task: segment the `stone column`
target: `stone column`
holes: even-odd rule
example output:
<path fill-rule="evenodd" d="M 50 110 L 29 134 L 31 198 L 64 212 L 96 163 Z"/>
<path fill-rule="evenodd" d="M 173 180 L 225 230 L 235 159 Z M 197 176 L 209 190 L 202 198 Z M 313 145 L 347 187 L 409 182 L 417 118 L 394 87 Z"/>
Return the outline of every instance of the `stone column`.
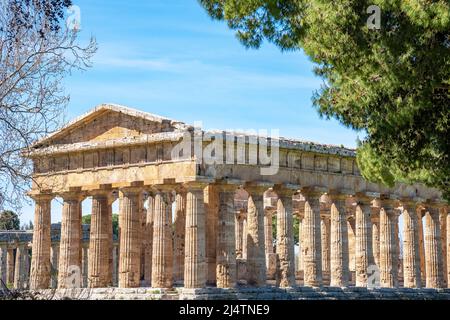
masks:
<path fill-rule="evenodd" d="M 283 190 L 277 189 L 276 191 L 278 195 L 277 208 L 277 239 L 276 252 L 279 258 L 280 264 L 280 287 L 295 287 L 295 257 L 294 246 L 293 223 L 293 202 L 292 198 L 295 192 L 290 190 Z"/>
<path fill-rule="evenodd" d="M 264 207 L 263 198 L 264 192 L 269 188 L 264 186 L 258 187 L 255 186 L 246 188 L 249 195 L 248 202 L 247 225 L 247 274 L 248 278 L 247 281 L 249 285 L 258 286 L 264 286 L 266 283 L 266 263 L 264 233 Z"/>
<path fill-rule="evenodd" d="M 242 259 L 243 257 L 243 237 L 244 239 L 243 233 L 244 219 L 243 214 L 239 211 L 235 213 L 235 224 L 236 244 L 236 258 L 238 258 Z"/>
<path fill-rule="evenodd" d="M 372 222 L 372 244 L 373 250 L 374 262 L 378 267 L 379 269 L 380 263 L 380 231 L 379 218 L 377 218 L 377 220 Z"/>
<path fill-rule="evenodd" d="M 169 189 L 155 191 L 155 203 L 153 236 L 152 267 L 152 288 L 171 288 L 173 284 L 173 258 L 172 227 L 172 203 L 171 194 Z"/>
<path fill-rule="evenodd" d="M 348 284 L 350 275 L 349 270 L 349 257 L 348 234 L 347 213 L 346 211 L 345 196 L 341 195 L 332 197 L 331 214 L 331 252 L 330 265 L 331 263 L 330 272 L 330 286 L 341 287 L 346 287 Z"/>
<path fill-rule="evenodd" d="M 191 183 L 186 185 L 187 192 L 186 203 L 186 220 L 185 243 L 186 248 L 185 255 L 184 284 L 185 288 L 203 288 L 206 282 L 207 273 L 205 255 L 206 257 L 206 222 L 204 200 L 204 194 L 205 184 L 199 183 Z"/>
<path fill-rule="evenodd" d="M 14 258 L 13 265 L 13 279 L 12 283 L 14 288 L 17 289 L 21 289 L 21 272 L 23 268 L 23 253 L 22 255 L 23 250 L 20 248 L 21 244 L 17 244 L 17 246 L 15 252 L 15 257 L 13 253 L 13 260 Z"/>
<path fill-rule="evenodd" d="M 248 233 L 247 214 L 246 212 L 246 215 L 244 219 L 243 220 L 243 225 L 242 232 L 243 236 L 242 241 L 242 259 L 248 260 L 247 259 L 247 252 L 248 246 L 247 248 Z"/>
<path fill-rule="evenodd" d="M 27 243 L 24 247 L 24 262 L 23 281 L 23 288 L 25 289 L 29 289 L 29 281 L 30 261 L 30 250 L 29 243 Z"/>
<path fill-rule="evenodd" d="M 185 242 L 186 208 L 186 192 L 182 191 L 177 193 L 175 201 L 175 216 L 174 223 L 175 227 L 174 242 L 174 281 L 182 281 L 184 276 L 184 269 L 185 247 Z"/>
<path fill-rule="evenodd" d="M 380 212 L 380 283 L 382 287 L 398 287 L 398 269 L 396 243 L 395 224 L 398 214 L 390 202 L 383 202 Z"/>
<path fill-rule="evenodd" d="M 88 280 L 89 276 L 89 244 L 82 244 L 82 286 L 83 288 L 87 288 L 89 284 Z"/>
<path fill-rule="evenodd" d="M 403 260 L 400 255 L 401 254 L 400 243 L 399 224 L 399 216 L 397 216 L 395 223 L 394 221 L 395 228 L 395 232 L 396 238 L 395 236 L 396 250 L 397 254 L 395 262 L 397 263 L 398 268 L 399 276 L 403 276 Z"/>
<path fill-rule="evenodd" d="M 6 283 L 9 287 L 9 285 L 13 286 L 14 284 L 14 273 L 15 269 L 14 264 L 15 264 L 14 253 L 14 249 L 10 247 L 7 250 L 7 276 Z"/>
<path fill-rule="evenodd" d="M 425 256 L 425 249 L 424 232 L 423 217 L 423 213 L 421 208 L 419 208 L 416 212 L 417 216 L 418 216 L 417 220 L 418 224 L 419 240 L 419 249 L 420 263 L 421 277 L 422 279 L 426 279 L 426 275 Z"/>
<path fill-rule="evenodd" d="M 51 253 L 50 251 L 51 259 L 51 288 L 53 289 L 57 289 L 58 277 L 59 253 L 60 249 L 59 242 L 55 242 L 51 244 Z"/>
<path fill-rule="evenodd" d="M 305 208 L 304 217 L 302 225 L 303 245 L 302 249 L 303 253 L 304 273 L 304 285 L 316 287 L 322 285 L 322 270 L 321 243 L 320 220 L 320 193 L 312 193 L 304 192 L 303 194 L 305 198 Z"/>
<path fill-rule="evenodd" d="M 147 286 L 151 286 L 152 270 L 152 261 L 153 239 L 154 219 L 155 203 L 155 199 L 153 194 L 150 194 L 148 198 L 147 205 L 147 210 L 145 230 L 145 249 L 144 256 L 145 254 L 144 261 L 144 280 Z"/>
<path fill-rule="evenodd" d="M 113 260 L 112 253 L 114 245 L 113 242 L 114 242 L 113 227 L 113 216 L 112 205 L 115 200 L 116 200 L 116 195 L 115 197 L 114 194 L 110 197 L 110 201 L 108 207 L 108 219 L 107 223 L 108 231 L 108 242 L 109 246 L 108 257 L 109 257 L 108 262 L 108 283 L 107 281 L 108 286 L 112 286 L 113 280 L 112 281 L 113 275 Z M 142 227 L 140 231 L 142 237 Z M 140 206 L 143 207 L 143 205 Z"/>
<path fill-rule="evenodd" d="M 206 280 L 208 285 L 216 285 L 216 267 L 217 247 L 216 249 L 217 241 L 217 234 L 218 216 L 219 206 L 218 191 L 215 185 L 210 185 L 205 188 L 204 193 L 204 201 L 206 218 L 206 228 L 205 232 L 206 242 L 206 260 L 207 276 Z"/>
<path fill-rule="evenodd" d="M 2 244 L 0 247 L 0 280 L 2 280 L 6 285 L 7 281 L 7 246 Z"/>
<path fill-rule="evenodd" d="M 298 236 L 299 241 L 298 246 L 299 244 L 298 259 L 298 270 L 304 270 L 303 247 L 303 239 L 302 235 L 303 223 L 303 214 L 299 215 L 299 238 Z M 330 236 L 331 234 L 331 227 L 330 229 Z"/>
<path fill-rule="evenodd" d="M 218 217 L 217 240 L 217 254 L 216 281 L 218 288 L 232 288 L 236 286 L 237 280 L 236 268 L 235 225 L 234 198 L 235 196 L 236 186 L 232 185 L 219 185 L 219 208 Z"/>
<path fill-rule="evenodd" d="M 404 287 L 411 288 L 421 288 L 421 278 L 420 263 L 419 242 L 418 217 L 417 215 L 414 204 L 405 203 L 403 206 L 404 231 L 403 248 L 403 269 Z"/>
<path fill-rule="evenodd" d="M 265 210 L 264 221 L 265 242 L 266 265 L 266 268 L 268 268 L 268 255 L 272 253 L 273 253 L 273 225 L 272 227 L 273 212 L 269 210 Z"/>
<path fill-rule="evenodd" d="M 323 272 L 329 273 L 330 271 L 330 251 L 331 222 L 330 218 L 326 216 L 322 216 L 324 217 L 321 217 L 321 233 L 322 255 L 322 268 Z"/>
<path fill-rule="evenodd" d="M 119 288 L 132 288 L 139 287 L 140 283 L 140 259 L 141 247 L 139 231 L 140 231 L 142 196 L 142 189 L 130 187 L 120 189 L 120 213 L 121 219 L 120 242 L 119 265 Z"/>
<path fill-rule="evenodd" d="M 425 232 L 425 247 L 426 269 L 426 288 L 444 288 L 443 277 L 443 266 L 440 229 L 439 214 L 439 210 L 436 208 L 429 208 L 425 216 L 426 227 Z"/>
<path fill-rule="evenodd" d="M 348 243 L 349 261 L 350 281 L 352 278 L 352 271 L 355 271 L 356 261 L 355 262 L 356 241 L 356 225 L 355 218 L 353 215 L 348 217 L 347 223 L 348 237 Z"/>
<path fill-rule="evenodd" d="M 110 191 L 96 191 L 92 197 L 92 212 L 90 234 L 88 268 L 88 287 L 93 288 L 106 288 L 110 282 L 109 276 L 110 274 L 110 250 L 111 243 L 110 230 L 110 225 L 112 219 L 110 216 L 111 211 L 112 199 Z"/>
<path fill-rule="evenodd" d="M 82 196 L 76 193 L 68 193 L 62 195 L 64 200 L 63 205 L 61 231 L 58 273 L 58 288 L 75 288 L 81 286 L 81 280 L 76 277 L 72 277 L 73 274 L 77 274 L 81 276 L 81 238 L 80 227 L 81 229 L 80 210 Z"/>
<path fill-rule="evenodd" d="M 114 243 L 113 244 L 113 249 L 112 253 L 113 259 L 112 281 L 113 286 L 116 287 L 118 286 L 119 261 L 118 257 L 118 253 L 119 249 L 118 248 L 118 244 Z"/>
<path fill-rule="evenodd" d="M 35 204 L 34 228 L 33 233 L 33 243 L 31 267 L 30 282 L 30 290 L 48 289 L 50 284 L 51 265 L 50 264 L 50 254 L 51 238 L 50 234 L 51 222 L 51 201 L 53 197 L 49 195 L 37 195 L 33 197 Z"/>
<path fill-rule="evenodd" d="M 26 281 L 27 270 L 26 267 L 26 259 L 28 254 L 26 245 L 22 244 L 18 244 L 16 251 L 15 263 L 14 278 L 14 288 L 19 289 L 25 289 Z"/>
<path fill-rule="evenodd" d="M 364 203 L 357 204 L 355 215 L 356 238 L 355 253 L 355 263 L 356 285 L 358 287 L 366 287 L 368 283 L 368 270 L 370 266 L 374 264 L 374 260 L 372 246 L 372 233 L 371 210 L 371 205 L 368 199 Z"/>

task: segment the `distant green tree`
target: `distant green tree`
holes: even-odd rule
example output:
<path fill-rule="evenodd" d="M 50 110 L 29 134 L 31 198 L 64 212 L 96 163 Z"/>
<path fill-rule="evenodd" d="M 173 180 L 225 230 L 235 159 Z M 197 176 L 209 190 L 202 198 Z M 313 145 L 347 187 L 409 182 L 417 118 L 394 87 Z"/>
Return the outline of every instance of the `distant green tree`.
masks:
<path fill-rule="evenodd" d="M 0 230 L 20 230 L 20 221 L 19 217 L 15 212 L 6 210 L 1 213 L 0 214 Z"/>
<path fill-rule="evenodd" d="M 113 234 L 118 237 L 119 230 L 118 219 L 119 215 L 117 214 L 113 214 L 112 217 L 113 230 Z M 90 214 L 88 215 L 84 215 L 82 218 L 82 223 L 90 225 L 91 223 L 91 216 Z"/>
<path fill-rule="evenodd" d="M 313 95 L 313 104 L 321 116 L 336 119 L 349 128 L 366 132 L 368 136 L 358 145 L 357 159 L 362 175 L 370 181 L 391 186 L 396 182 L 421 182 L 440 189 L 446 198 L 450 198 L 450 2 L 446 0 L 423 1 L 362 0 L 199 0 L 212 18 L 226 21 L 231 29 L 235 30 L 237 38 L 248 48 L 259 48 L 265 38 L 283 50 L 302 50 L 315 65 L 315 73 L 324 80 L 321 88 Z"/>
<path fill-rule="evenodd" d="M 299 244 L 299 219 L 295 218 L 294 218 L 293 222 L 294 222 L 293 226 L 294 240 L 294 244 L 297 245 Z M 273 238 L 275 242 L 277 238 L 277 217 L 275 213 L 272 218 L 272 228 Z"/>

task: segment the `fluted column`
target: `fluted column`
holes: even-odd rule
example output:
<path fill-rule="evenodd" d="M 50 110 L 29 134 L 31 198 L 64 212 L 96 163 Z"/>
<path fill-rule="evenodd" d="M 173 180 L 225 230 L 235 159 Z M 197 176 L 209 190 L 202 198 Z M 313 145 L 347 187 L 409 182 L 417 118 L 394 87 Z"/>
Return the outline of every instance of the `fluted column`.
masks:
<path fill-rule="evenodd" d="M 81 286 L 81 280 L 76 277 L 72 277 L 73 274 L 81 275 L 81 258 L 80 254 L 81 244 L 80 232 L 81 224 L 80 215 L 82 195 L 75 193 L 70 193 L 62 195 L 64 200 L 63 205 L 60 245 L 59 263 L 58 270 L 58 288 L 72 288 Z"/>
<path fill-rule="evenodd" d="M 331 221 L 329 217 L 328 216 L 324 216 L 322 217 L 321 218 L 321 233 L 322 255 L 322 268 L 323 272 L 329 273 L 330 271 L 330 261 L 331 229 Z"/>
<path fill-rule="evenodd" d="M 88 283 L 89 275 L 89 244 L 82 244 L 82 271 L 81 269 L 82 275 L 82 287 L 84 288 L 88 287 L 89 281 Z"/>
<path fill-rule="evenodd" d="M 303 214 L 299 215 L 299 233 L 298 242 L 299 247 L 298 256 L 298 270 L 304 270 L 303 248 L 303 239 L 302 235 L 303 223 Z M 331 234 L 331 227 L 330 229 L 330 236 Z"/>
<path fill-rule="evenodd" d="M 423 215 L 423 211 L 421 208 L 416 211 L 417 217 L 418 226 L 419 238 L 419 249 L 420 263 L 421 277 L 422 279 L 426 279 L 426 273 L 425 252 L 425 243 L 424 234 Z"/>
<path fill-rule="evenodd" d="M 372 221 L 372 246 L 373 250 L 374 262 L 378 267 L 379 269 L 380 263 L 380 232 L 379 217 L 375 220 L 377 221 Z"/>
<path fill-rule="evenodd" d="M 248 245 L 247 247 L 248 233 L 248 229 L 247 216 L 247 212 L 243 221 L 243 226 L 242 230 L 243 235 L 242 242 L 242 259 L 248 260 L 247 259 L 247 253 Z"/>
<path fill-rule="evenodd" d="M 304 266 L 304 286 L 312 286 L 316 287 L 322 285 L 322 268 L 321 245 L 320 218 L 320 193 L 309 193 L 303 192 L 305 199 L 305 209 L 303 223 L 303 249 L 302 247 Z"/>
<path fill-rule="evenodd" d="M 242 259 L 243 257 L 243 248 L 244 228 L 244 217 L 243 215 L 240 211 L 235 213 L 235 224 L 236 244 L 236 258 L 238 258 Z"/>
<path fill-rule="evenodd" d="M 15 289 L 21 289 L 21 273 L 23 269 L 23 252 L 22 245 L 18 244 L 15 251 L 15 257 L 13 256 L 14 260 L 13 281 L 13 285 Z"/>
<path fill-rule="evenodd" d="M 173 258 L 172 225 L 172 203 L 171 194 L 169 189 L 155 191 L 155 203 L 153 235 L 152 268 L 152 287 L 157 288 L 171 288 L 173 284 Z"/>
<path fill-rule="evenodd" d="M 51 222 L 51 201 L 53 197 L 49 195 L 35 195 L 33 198 L 35 202 L 34 228 L 33 233 L 33 243 L 31 267 L 30 280 L 30 290 L 46 289 L 49 288 L 50 284 L 51 264 L 50 266 L 50 254 L 51 238 L 50 234 Z"/>
<path fill-rule="evenodd" d="M 11 286 L 14 285 L 14 275 L 15 269 L 14 265 L 15 265 L 14 253 L 14 249 L 11 247 L 10 246 L 7 250 L 7 275 L 6 284 Z"/>
<path fill-rule="evenodd" d="M 18 244 L 16 251 L 15 263 L 14 280 L 14 287 L 17 289 L 26 289 L 27 285 L 28 271 L 28 251 L 27 244 Z"/>
<path fill-rule="evenodd" d="M 203 288 L 206 283 L 207 274 L 205 255 L 206 257 L 206 222 L 204 200 L 204 188 L 207 187 L 203 184 L 193 183 L 186 185 L 187 192 L 186 201 L 186 220 L 185 243 L 186 248 L 185 257 L 184 284 L 185 288 Z"/>
<path fill-rule="evenodd" d="M 247 225 L 247 276 L 248 276 L 247 280 L 248 284 L 255 286 L 265 286 L 267 277 L 266 270 L 265 242 L 264 237 L 264 209 L 263 196 L 267 188 L 263 186 L 259 187 L 254 186 L 245 188 L 249 195 L 248 202 Z"/>
<path fill-rule="evenodd" d="M 270 210 L 265 210 L 264 221 L 265 244 L 266 264 L 266 268 L 268 268 L 268 255 L 272 253 L 273 253 L 273 225 L 272 227 L 273 212 Z"/>
<path fill-rule="evenodd" d="M 139 287 L 140 283 L 140 261 L 141 247 L 139 231 L 140 231 L 142 198 L 142 190 L 139 188 L 131 188 L 122 188 L 119 193 L 121 222 L 120 233 L 119 274 L 119 287 L 124 288 L 130 288 Z"/>
<path fill-rule="evenodd" d="M 350 275 L 349 270 L 349 256 L 348 233 L 347 214 L 346 210 L 345 197 L 344 195 L 340 195 L 332 197 L 331 214 L 331 243 L 330 274 L 330 286 L 343 287 L 348 285 Z"/>
<path fill-rule="evenodd" d="M 112 205 L 115 200 L 116 200 L 117 196 L 112 195 L 114 196 L 111 196 L 110 201 L 108 207 L 108 216 L 107 214 L 108 219 L 107 223 L 108 231 L 107 230 L 109 248 L 108 255 L 109 259 L 108 260 L 108 283 L 107 281 L 108 286 L 112 286 L 113 284 L 113 260 L 112 253 L 114 245 L 113 224 L 113 212 Z"/>
<path fill-rule="evenodd" d="M 7 246 L 2 244 L 1 246 L 0 244 L 0 280 L 2 280 L 6 285 L 7 281 Z"/>
<path fill-rule="evenodd" d="M 276 191 L 278 195 L 277 208 L 277 233 L 276 252 L 278 255 L 280 266 L 280 287 L 291 287 L 295 286 L 295 257 L 294 246 L 293 223 L 293 204 L 292 198 L 296 190 L 281 190 L 277 189 Z"/>
<path fill-rule="evenodd" d="M 58 279 L 58 275 L 59 255 L 60 249 L 59 242 L 52 242 L 51 245 L 51 249 L 50 253 L 51 259 L 51 283 L 50 287 L 53 289 L 57 288 Z"/>
<path fill-rule="evenodd" d="M 113 286 L 116 287 L 118 286 L 119 260 L 118 258 L 119 254 L 118 244 L 114 243 L 113 244 L 113 248 L 112 252 L 113 260 L 112 281 Z"/>
<path fill-rule="evenodd" d="M 98 191 L 93 194 L 92 199 L 92 210 L 89 247 L 88 270 L 88 287 L 93 288 L 101 288 L 107 287 L 110 282 L 109 276 L 110 274 L 110 254 L 111 256 L 110 248 L 112 240 L 109 233 L 110 229 L 109 225 L 111 221 L 110 215 L 111 211 L 110 207 L 112 203 L 111 193 L 108 191 Z"/>
<path fill-rule="evenodd" d="M 219 198 L 217 187 L 214 185 L 208 185 L 204 190 L 204 198 L 206 226 L 205 234 L 206 248 L 206 263 L 207 273 L 206 277 L 207 284 L 212 285 L 216 285 L 216 269 L 217 247 L 217 232 L 218 220 L 219 202 Z"/>
<path fill-rule="evenodd" d="M 177 193 L 175 201 L 175 217 L 174 222 L 175 226 L 174 245 L 174 250 L 175 254 L 174 261 L 174 281 L 181 281 L 184 276 L 184 269 L 185 247 L 185 242 L 186 208 L 186 194 L 183 190 L 182 192 Z"/>
<path fill-rule="evenodd" d="M 398 256 L 396 243 L 395 224 L 397 220 L 398 213 L 393 208 L 391 203 L 387 202 L 382 204 L 380 211 L 380 283 L 382 287 L 398 287 Z"/>
<path fill-rule="evenodd" d="M 355 261 L 356 287 L 366 287 L 368 278 L 368 270 L 370 266 L 374 264 L 374 259 L 372 247 L 372 233 L 371 210 L 371 205 L 368 199 L 363 203 L 357 205 L 355 214 L 356 216 L 355 222 L 356 232 Z"/>
<path fill-rule="evenodd" d="M 356 261 L 355 262 L 356 244 L 356 227 L 355 216 L 351 214 L 348 218 L 347 222 L 348 238 L 348 243 L 349 261 L 350 281 L 352 278 L 352 271 L 355 271 Z"/>
<path fill-rule="evenodd" d="M 444 287 L 443 278 L 443 266 L 440 229 L 439 212 L 438 208 L 429 208 L 425 216 L 426 227 L 425 230 L 425 249 L 426 271 L 426 288 L 440 288 Z"/>
<path fill-rule="evenodd" d="M 420 254 L 419 249 L 419 241 L 418 218 L 414 204 L 405 203 L 403 206 L 404 231 L 403 248 L 403 269 L 404 287 L 411 288 L 421 288 Z"/>
<path fill-rule="evenodd" d="M 231 288 L 236 286 L 237 279 L 236 268 L 235 225 L 234 201 L 236 186 L 232 185 L 219 185 L 219 208 L 218 217 L 217 240 L 217 254 L 216 281 L 218 288 Z"/>
<path fill-rule="evenodd" d="M 151 286 L 152 272 L 152 263 L 153 239 L 154 221 L 155 203 L 155 199 L 153 194 L 149 194 L 147 202 L 147 209 L 145 229 L 144 235 L 145 239 L 144 246 L 145 244 L 144 253 L 144 280 L 147 286 Z"/>

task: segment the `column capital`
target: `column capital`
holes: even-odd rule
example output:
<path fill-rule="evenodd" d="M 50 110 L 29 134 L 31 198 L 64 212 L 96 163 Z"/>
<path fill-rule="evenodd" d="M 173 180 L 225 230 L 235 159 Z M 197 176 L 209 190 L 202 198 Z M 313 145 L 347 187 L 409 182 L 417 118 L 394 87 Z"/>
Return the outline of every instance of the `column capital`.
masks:
<path fill-rule="evenodd" d="M 216 186 L 219 192 L 226 192 L 233 193 L 242 186 L 242 181 L 238 180 L 223 180 L 213 185 Z"/>
<path fill-rule="evenodd" d="M 291 197 L 295 194 L 300 192 L 301 187 L 300 185 L 292 184 L 278 184 L 274 186 L 273 189 L 277 194 L 280 197 Z"/>
<path fill-rule="evenodd" d="M 203 181 L 190 181 L 192 182 L 187 182 L 183 183 L 183 187 L 187 190 L 185 191 L 197 190 L 201 190 L 205 189 L 208 185 L 212 184 L 213 181 L 209 182 Z"/>
<path fill-rule="evenodd" d="M 138 194 L 143 193 L 144 190 L 143 187 L 142 187 L 126 186 L 128 187 L 123 187 L 119 188 L 119 192 L 120 194 L 129 195 L 134 195 Z"/>
<path fill-rule="evenodd" d="M 259 181 L 256 181 L 252 182 L 246 182 L 244 185 L 244 189 L 251 195 L 256 193 L 259 194 L 263 195 L 265 191 L 266 191 L 274 186 L 274 184 L 269 182 Z"/>
<path fill-rule="evenodd" d="M 57 194 L 65 201 L 70 201 L 81 202 L 87 197 L 83 194 L 79 193 L 66 192 L 68 193 L 63 193 Z"/>
<path fill-rule="evenodd" d="M 52 193 L 30 193 L 32 192 L 28 193 L 28 196 L 33 199 L 33 200 L 37 202 L 40 201 L 50 201 L 54 199 L 56 195 Z"/>
<path fill-rule="evenodd" d="M 319 197 L 329 192 L 329 189 L 325 187 L 321 186 L 305 186 L 307 187 L 303 187 L 300 189 L 300 193 L 305 197 L 305 200 L 307 200 L 307 198 L 314 197 Z"/>
<path fill-rule="evenodd" d="M 106 198 L 108 202 L 108 205 L 110 205 L 114 202 L 115 198 L 114 194 L 112 189 L 99 189 L 95 190 L 89 191 L 88 195 L 93 197 L 94 198 Z"/>

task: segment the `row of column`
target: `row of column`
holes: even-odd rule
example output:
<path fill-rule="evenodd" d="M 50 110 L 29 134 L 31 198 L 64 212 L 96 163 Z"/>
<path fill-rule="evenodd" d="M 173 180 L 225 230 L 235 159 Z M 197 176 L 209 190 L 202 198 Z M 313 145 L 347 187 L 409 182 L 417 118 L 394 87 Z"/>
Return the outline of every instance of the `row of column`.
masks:
<path fill-rule="evenodd" d="M 13 247 L 10 245 L 0 245 L 0 278 L 4 285 L 10 288 L 23 289 L 27 289 L 28 287 L 29 273 L 30 263 L 29 252 L 30 254 L 28 243 L 19 243 Z"/>
<path fill-rule="evenodd" d="M 185 288 L 200 288 L 215 280 L 217 287 L 228 288 L 237 284 L 236 266 L 236 255 L 246 258 L 248 285 L 261 286 L 266 284 L 266 237 L 264 227 L 265 212 L 263 197 L 268 185 L 246 185 L 245 189 L 248 193 L 248 210 L 246 220 L 242 223 L 235 221 L 234 198 L 238 185 L 228 184 L 209 186 L 204 183 L 190 183 L 182 186 L 157 186 L 150 191 L 148 210 L 144 222 L 141 214 L 143 206 L 143 187 L 120 188 L 120 235 L 118 277 L 119 287 L 139 287 L 142 273 L 145 281 L 155 288 L 171 288 L 175 282 L 183 280 Z M 305 199 L 304 211 L 301 224 L 302 242 L 301 247 L 305 286 L 319 286 L 323 284 L 322 270 L 329 268 L 332 286 L 348 286 L 350 277 L 349 260 L 347 196 L 342 194 L 329 195 L 332 201 L 329 224 L 324 226 L 329 233 L 324 239 L 321 231 L 320 198 L 323 192 L 305 189 L 301 191 Z M 381 286 L 388 287 L 398 286 L 398 265 L 399 247 L 397 234 L 398 212 L 391 201 L 385 200 L 381 202 L 377 232 L 372 228 L 370 200 L 365 199 L 356 205 L 354 226 L 355 234 L 355 270 L 357 286 L 368 286 L 369 267 L 378 264 Z M 441 231 L 442 223 L 437 209 L 429 209 L 426 214 L 426 231 L 424 237 L 424 259 L 421 258 L 420 220 L 414 208 L 405 203 L 404 260 L 405 287 L 421 287 L 421 277 L 425 274 L 427 287 L 442 287 L 444 283 L 444 270 Z M 112 255 L 111 190 L 104 190 L 93 194 L 93 203 L 88 265 L 88 287 L 106 287 L 111 285 L 113 276 Z M 60 250 L 58 288 L 71 286 L 73 266 L 81 267 L 82 256 L 81 237 L 81 195 L 63 195 L 64 200 Z M 274 188 L 278 195 L 277 210 L 277 231 L 276 252 L 278 259 L 279 285 L 283 287 L 295 286 L 295 277 L 293 225 L 293 196 L 298 190 L 290 186 Z M 32 289 L 48 288 L 50 277 L 50 195 L 35 196 L 36 205 L 30 285 Z M 176 206 L 176 229 L 172 231 L 172 203 L 175 199 Z M 421 260 L 425 260 L 425 272 L 421 271 Z M 177 190 L 177 197 L 173 199 L 173 190 Z M 322 243 L 330 245 L 322 251 Z"/>

